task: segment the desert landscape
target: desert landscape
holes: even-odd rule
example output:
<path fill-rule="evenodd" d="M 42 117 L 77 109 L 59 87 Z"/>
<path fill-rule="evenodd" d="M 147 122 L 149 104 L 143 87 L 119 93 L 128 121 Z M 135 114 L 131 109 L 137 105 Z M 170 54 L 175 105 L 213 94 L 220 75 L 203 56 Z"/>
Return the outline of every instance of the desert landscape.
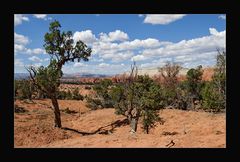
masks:
<path fill-rule="evenodd" d="M 69 15 L 61 14 L 57 15 L 37 14 L 28 15 L 14 14 L 14 21 L 15 25 L 14 36 L 14 141 L 14 148 L 226 148 L 226 44 L 225 15 L 209 14 L 141 14 L 135 15 L 121 14 L 87 15 L 83 14 Z M 189 26 L 194 30 L 189 33 Z M 91 20 L 86 22 L 81 20 Z"/>
<path fill-rule="evenodd" d="M 38 147 L 53 147 L 60 148 L 64 147 L 81 148 L 89 147 L 96 148 L 120 148 L 124 147 L 133 148 L 145 147 L 156 148 L 167 148 L 167 146 L 172 140 L 175 144 L 171 147 L 176 148 L 206 148 L 210 147 L 217 148 L 226 148 L 226 117 L 225 113 L 219 114 L 213 114 L 205 112 L 199 112 L 170 109 L 165 109 L 159 112 L 160 116 L 163 121 L 158 123 L 155 129 L 151 130 L 149 134 L 146 134 L 141 131 L 136 134 L 129 134 L 130 129 L 127 124 L 124 116 L 118 116 L 114 114 L 114 109 L 111 108 L 91 111 L 85 106 L 84 102 L 71 100 L 67 101 L 61 100 L 59 102 L 60 108 L 62 112 L 62 117 L 63 126 L 70 129 L 57 129 L 53 127 L 53 114 L 51 108 L 51 104 L 50 100 L 46 99 L 44 100 L 33 100 L 33 103 L 25 103 L 21 101 L 16 101 L 16 105 L 19 107 L 23 107 L 27 112 L 19 113 L 15 113 L 14 120 L 14 144 L 16 148 L 27 147 L 33 148 Z M 70 113 L 63 112 L 67 108 L 74 112 Z M 96 133 L 90 134 L 94 132 L 100 128 L 102 129 Z M 140 123 L 138 129 L 142 130 Z"/>

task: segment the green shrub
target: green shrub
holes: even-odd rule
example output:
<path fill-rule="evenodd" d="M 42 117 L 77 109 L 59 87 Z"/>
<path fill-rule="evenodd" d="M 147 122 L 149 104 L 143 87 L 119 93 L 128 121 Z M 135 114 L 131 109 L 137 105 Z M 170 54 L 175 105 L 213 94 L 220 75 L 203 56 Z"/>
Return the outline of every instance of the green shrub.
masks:
<path fill-rule="evenodd" d="M 30 81 L 31 80 L 15 80 L 14 83 L 15 98 L 22 99 L 20 100 L 26 99 L 30 99 L 31 101 L 32 97 L 32 96 L 35 90 L 34 87 Z"/>
<path fill-rule="evenodd" d="M 111 97 L 114 102 L 115 113 L 123 115 L 128 117 L 129 123 L 131 124 L 131 128 L 133 132 L 136 132 L 139 118 L 142 118 L 143 123 L 143 127 L 147 134 L 148 132 L 149 134 L 149 129 L 155 126 L 155 122 L 159 120 L 159 116 L 158 111 L 159 109 L 163 108 L 162 96 L 161 91 L 161 87 L 153 81 L 150 77 L 146 75 L 144 76 L 138 76 L 140 75 L 134 77 L 130 83 L 120 84 L 116 85 L 112 88 L 110 93 Z"/>
<path fill-rule="evenodd" d="M 72 99 L 75 100 L 83 100 L 84 98 L 79 92 L 79 88 L 78 88 L 74 89 L 74 90 L 72 94 Z"/>
<path fill-rule="evenodd" d="M 86 106 L 91 109 L 94 110 L 103 108 L 102 101 L 99 99 L 94 98 L 87 96 L 86 95 L 86 99 L 87 103 Z"/>
<path fill-rule="evenodd" d="M 112 85 L 113 85 L 111 80 L 109 79 L 105 79 L 103 80 L 102 80 L 97 84 L 93 86 L 93 90 L 96 92 L 96 96 L 93 98 L 88 97 L 87 100 L 88 106 L 93 109 L 104 108 L 112 108 L 114 103 L 109 93 L 109 91 Z"/>

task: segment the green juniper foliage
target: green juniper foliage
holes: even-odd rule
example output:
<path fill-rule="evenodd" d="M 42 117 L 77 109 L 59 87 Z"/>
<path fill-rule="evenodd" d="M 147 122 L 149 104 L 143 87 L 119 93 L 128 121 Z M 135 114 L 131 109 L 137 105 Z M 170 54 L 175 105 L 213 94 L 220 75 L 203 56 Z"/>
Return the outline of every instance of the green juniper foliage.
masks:
<path fill-rule="evenodd" d="M 113 84 L 111 80 L 109 79 L 103 79 L 97 84 L 93 86 L 93 90 L 96 92 L 96 95 L 91 97 L 89 95 L 87 98 L 87 106 L 92 109 L 94 110 L 100 108 L 112 108 L 113 106 L 113 101 L 109 93 L 109 91 L 111 87 Z"/>
<path fill-rule="evenodd" d="M 221 111 L 226 109 L 226 53 L 227 52 L 218 50 L 217 61 L 216 66 L 214 70 L 214 74 L 212 78 L 212 81 L 208 82 L 206 82 L 204 87 L 202 90 L 203 102 L 203 106 L 205 109 L 209 109 L 213 111 Z"/>
<path fill-rule="evenodd" d="M 26 69 L 29 71 L 32 80 L 35 86 L 51 99 L 54 108 L 55 122 L 55 127 L 61 127 L 61 123 L 60 112 L 58 103 L 57 99 L 58 95 L 58 88 L 60 85 L 60 80 L 63 74 L 62 72 L 62 68 L 65 63 L 72 62 L 76 60 L 79 62 L 82 60 L 84 61 L 88 61 L 88 57 L 91 56 L 91 49 L 85 44 L 81 41 L 74 42 L 71 31 L 63 32 L 60 31 L 61 26 L 59 22 L 56 20 L 50 23 L 49 32 L 46 33 L 44 37 L 44 43 L 45 41 L 44 47 L 46 51 L 51 57 L 50 64 L 46 67 L 41 66 L 40 68 L 36 68 L 32 66 Z"/>
<path fill-rule="evenodd" d="M 131 126 L 131 131 L 136 133 L 137 129 L 137 125 L 140 117 L 143 122 L 143 127 L 147 134 L 149 133 L 149 129 L 155 126 L 155 122 L 159 120 L 158 110 L 163 107 L 162 102 L 162 98 L 161 90 L 160 86 L 155 83 L 148 75 L 140 76 L 142 75 L 137 75 L 137 70 L 134 64 L 132 68 L 132 72 L 129 77 L 127 83 L 115 85 L 111 90 L 110 94 L 114 102 L 114 107 L 116 111 L 116 114 L 120 114 L 128 117 L 129 122 Z"/>

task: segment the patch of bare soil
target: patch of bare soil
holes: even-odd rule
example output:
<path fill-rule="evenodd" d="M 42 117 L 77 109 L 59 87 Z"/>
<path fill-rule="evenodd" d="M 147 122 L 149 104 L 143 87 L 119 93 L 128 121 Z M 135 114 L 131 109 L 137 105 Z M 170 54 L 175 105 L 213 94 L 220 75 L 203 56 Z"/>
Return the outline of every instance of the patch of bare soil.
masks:
<path fill-rule="evenodd" d="M 145 147 L 164 148 L 168 147 L 175 148 L 206 148 L 211 147 L 218 148 L 222 148 L 226 147 L 226 118 L 224 113 L 220 114 L 215 114 L 204 112 L 185 111 L 172 109 L 165 109 L 159 112 L 162 119 L 162 121 L 156 124 L 156 127 L 150 130 L 149 134 L 145 134 L 140 123 L 136 134 L 130 134 L 130 128 L 124 116 L 114 114 L 114 109 L 104 109 L 91 111 L 86 107 L 84 102 L 82 101 L 65 100 L 59 101 L 60 109 L 65 110 L 66 108 L 77 113 L 66 113 L 66 111 L 62 111 L 61 113 L 63 129 L 53 128 L 53 113 L 50 107 L 51 103 L 50 100 L 34 100 L 35 103 L 24 103 L 17 100 L 15 104 L 29 111 L 22 113 L 15 113 L 14 126 L 14 141 L 15 147 L 60 147 L 83 148 L 90 147 L 105 148 L 109 147 L 112 148 L 119 147 L 123 148 L 128 147 L 136 148 Z"/>

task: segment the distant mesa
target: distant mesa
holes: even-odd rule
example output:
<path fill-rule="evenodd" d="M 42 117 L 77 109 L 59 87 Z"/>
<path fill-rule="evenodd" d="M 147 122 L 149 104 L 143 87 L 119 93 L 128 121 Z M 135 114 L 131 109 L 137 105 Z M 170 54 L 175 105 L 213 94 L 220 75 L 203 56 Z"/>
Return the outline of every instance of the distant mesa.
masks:
<path fill-rule="evenodd" d="M 95 78 L 116 78 L 114 79 L 121 77 L 125 76 L 125 77 L 129 75 L 129 72 L 124 72 L 126 73 L 112 75 L 100 74 L 84 73 L 80 73 L 64 74 L 62 78 L 63 80 L 68 79 L 73 79 L 86 78 L 84 79 L 90 78 L 94 79 Z M 153 78 L 159 75 L 159 73 L 158 68 L 145 68 L 141 69 L 138 69 L 138 75 L 148 75 Z M 211 80 L 211 78 L 214 72 L 213 68 L 209 67 L 205 68 L 204 67 L 203 80 Z M 29 74 L 27 73 L 14 73 L 14 79 L 16 80 L 27 79 L 29 78 Z M 179 75 L 180 74 L 179 76 L 181 80 L 183 79 L 184 81 L 186 73 L 190 69 L 186 68 L 184 68 L 180 71 Z"/>

